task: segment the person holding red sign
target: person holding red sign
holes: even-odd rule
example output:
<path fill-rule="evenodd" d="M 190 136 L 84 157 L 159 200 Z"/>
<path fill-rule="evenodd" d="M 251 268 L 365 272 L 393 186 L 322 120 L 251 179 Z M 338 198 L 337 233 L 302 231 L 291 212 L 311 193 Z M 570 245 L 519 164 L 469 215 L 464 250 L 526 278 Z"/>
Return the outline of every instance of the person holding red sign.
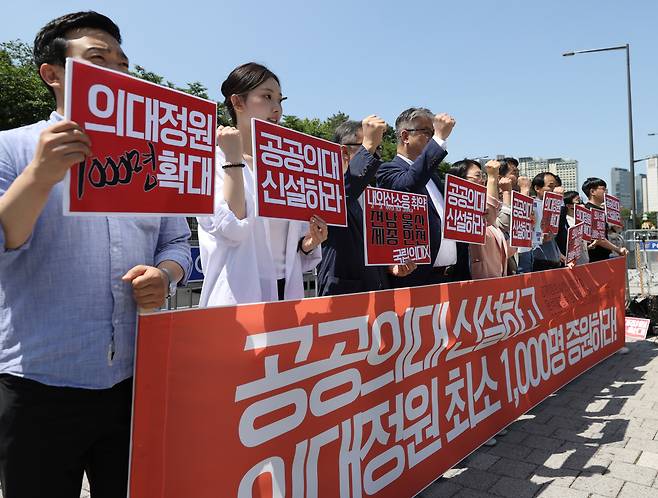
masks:
<path fill-rule="evenodd" d="M 495 225 L 502 231 L 506 238 L 510 237 L 512 193 L 513 190 L 519 191 L 522 183 L 524 187 L 530 183 L 527 177 L 519 177 L 519 163 L 517 159 L 511 157 L 507 157 L 497 161 L 500 163 L 498 184 L 500 189 L 499 198 L 502 202 Z M 516 254 L 508 259 L 508 264 L 507 275 L 516 274 L 518 270 L 518 264 Z M 521 192 L 528 196 L 528 189 Z"/>
<path fill-rule="evenodd" d="M 254 180 L 251 123 L 252 117 L 277 124 L 281 118 L 283 97 L 278 77 L 266 67 L 252 62 L 236 67 L 223 83 L 221 88 L 225 103 L 235 127 L 220 126 L 217 131 L 218 153 L 217 162 L 215 212 L 213 216 L 199 217 L 199 240 L 204 279 L 200 300 L 200 306 L 266 302 L 287 299 L 300 299 L 304 297 L 303 272 L 312 270 L 321 260 L 321 243 L 327 239 L 327 224 L 318 216 L 312 216 L 309 223 L 303 222 L 260 218 L 255 216 L 256 188 Z"/>
<path fill-rule="evenodd" d="M 471 276 L 473 280 L 500 277 L 508 275 L 508 259 L 515 254 L 516 249 L 511 247 L 503 232 L 497 225 L 498 216 L 501 206 L 499 199 L 499 188 L 498 181 L 500 163 L 496 161 L 488 161 L 486 165 L 486 181 L 480 163 L 474 160 L 465 159 L 454 163 L 449 173 L 480 184 L 487 186 L 486 228 L 484 245 L 471 244 L 469 247 Z"/>
<path fill-rule="evenodd" d="M 414 272 L 409 275 L 392 279 L 391 283 L 393 288 L 424 285 L 470 279 L 467 254 L 463 251 L 458 258 L 458 250 L 455 241 L 441 238 L 444 208 L 443 183 L 438 175 L 438 167 L 447 154 L 446 141 L 455 125 L 455 119 L 445 113 L 434 115 L 430 110 L 423 108 L 409 108 L 401 113 L 396 120 L 397 154 L 392 161 L 382 164 L 377 173 L 377 187 L 428 195 L 429 201 L 430 251 L 433 264 L 418 266 Z"/>
<path fill-rule="evenodd" d="M 84 471 L 88 476 L 93 498 L 125 496 L 127 490 L 136 316 L 136 307 L 149 309 L 161 307 L 178 282 L 185 279 L 191 268 L 188 227 L 184 218 L 104 217 L 67 217 L 62 215 L 62 199 L 65 194 L 62 180 L 74 164 L 82 161 L 91 154 L 90 140 L 80 124 L 64 120 L 65 57 L 72 57 L 122 72 L 128 72 L 128 60 L 121 48 L 121 32 L 112 20 L 95 12 L 77 12 L 55 19 L 42 28 L 35 38 L 34 55 L 40 76 L 56 99 L 56 109 L 48 120 L 0 133 L 0 480 L 5 498 L 57 496 L 79 498 Z"/>
<path fill-rule="evenodd" d="M 607 191 L 607 185 L 605 181 L 600 178 L 594 177 L 588 177 L 582 185 L 582 190 L 588 199 L 586 206 L 591 209 L 596 209 L 600 211 L 604 211 L 604 206 L 605 194 Z M 594 262 L 608 259 L 613 252 L 621 256 L 626 256 L 629 251 L 625 248 L 616 246 L 610 242 L 607 238 L 597 240 L 597 244 L 589 246 L 588 251 L 590 262 Z M 606 224 L 606 238 L 607 236 L 607 222 Z"/>
<path fill-rule="evenodd" d="M 564 194 L 564 202 L 566 210 L 566 216 L 568 227 L 575 226 L 577 223 L 575 217 L 575 206 L 583 203 L 579 195 L 576 191 L 566 191 Z M 588 244 L 583 239 L 583 248 L 578 258 L 575 263 L 577 265 L 589 263 L 588 250 Z M 565 255 L 567 254 L 567 237 L 555 237 L 561 252 Z M 596 245 L 597 241 L 592 241 L 590 245 Z"/>
<path fill-rule="evenodd" d="M 377 153 L 387 127 L 385 120 L 371 114 L 361 122 L 347 121 L 338 126 L 334 134 L 334 142 L 345 146 L 345 154 L 343 168 L 345 183 L 347 214 L 347 227 L 332 227 L 329 231 L 328 238 L 322 245 L 322 260 L 318 268 L 318 296 L 325 296 L 386 289 L 390 286 L 386 267 L 365 265 L 362 195 L 366 187 L 373 179 L 382 161 Z M 387 270 L 396 276 L 405 276 L 417 267 L 412 261 L 405 264 L 392 266 Z"/>
<path fill-rule="evenodd" d="M 561 268 L 563 256 L 556 241 L 556 236 L 548 233 L 543 233 L 541 244 L 533 250 L 533 264 L 532 271 L 540 271 Z M 559 185 L 555 175 L 550 172 L 543 172 L 536 175 L 532 181 L 532 189 L 537 198 L 543 201 L 545 192 L 552 192 Z M 566 210 L 562 207 L 559 219 L 558 237 L 567 232 L 566 219 Z"/>

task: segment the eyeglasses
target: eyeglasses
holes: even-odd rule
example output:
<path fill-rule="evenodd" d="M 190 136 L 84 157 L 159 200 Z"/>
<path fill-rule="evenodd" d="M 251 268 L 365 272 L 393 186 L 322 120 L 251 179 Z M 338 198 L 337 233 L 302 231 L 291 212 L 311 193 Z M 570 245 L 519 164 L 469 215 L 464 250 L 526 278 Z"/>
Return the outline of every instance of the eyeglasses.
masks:
<path fill-rule="evenodd" d="M 350 147 L 354 147 L 356 148 L 361 147 L 362 143 L 344 143 L 343 146 Z M 381 152 L 382 149 L 382 145 L 378 145 L 376 149 L 377 152 Z"/>
<path fill-rule="evenodd" d="M 466 175 L 465 178 L 472 181 L 476 181 L 487 180 L 487 176 L 485 172 L 479 171 L 478 173 L 470 174 L 471 175 Z"/>
<path fill-rule="evenodd" d="M 428 138 L 432 138 L 432 135 L 433 137 L 435 131 L 434 128 L 414 128 L 410 129 L 406 129 L 406 131 L 411 132 L 418 132 L 424 135 Z"/>

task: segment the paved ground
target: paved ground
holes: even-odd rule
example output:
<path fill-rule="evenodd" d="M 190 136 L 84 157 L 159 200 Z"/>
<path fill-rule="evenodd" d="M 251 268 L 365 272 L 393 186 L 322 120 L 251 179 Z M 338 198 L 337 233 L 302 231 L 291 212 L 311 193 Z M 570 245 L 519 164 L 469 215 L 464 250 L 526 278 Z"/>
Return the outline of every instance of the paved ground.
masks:
<path fill-rule="evenodd" d="M 577 498 L 620 497 L 629 498 L 658 497 L 658 342 L 651 340 L 629 344 L 630 353 L 626 355 L 614 355 L 557 392 L 511 426 L 508 435 L 498 438 L 498 446 L 477 450 L 420 494 L 418 498 L 453 497 L 481 497 L 498 496 L 520 498 L 540 497 Z"/>
<path fill-rule="evenodd" d="M 497 447 L 479 449 L 421 493 L 418 498 L 498 496 L 520 498 L 532 497 L 583 498 L 613 497 L 628 498 L 658 497 L 658 342 L 653 339 L 628 345 L 631 352 L 624 356 L 617 354 L 592 369 L 559 391 L 512 425 L 508 434 L 500 438 Z M 89 498 L 88 485 L 85 480 L 81 497 Z"/>

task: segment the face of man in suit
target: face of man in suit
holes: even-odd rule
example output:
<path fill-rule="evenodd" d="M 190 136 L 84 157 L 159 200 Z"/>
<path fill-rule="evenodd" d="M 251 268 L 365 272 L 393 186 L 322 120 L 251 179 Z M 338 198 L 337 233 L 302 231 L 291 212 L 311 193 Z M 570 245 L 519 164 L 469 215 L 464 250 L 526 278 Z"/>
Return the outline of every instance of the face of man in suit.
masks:
<path fill-rule="evenodd" d="M 418 158 L 427 144 L 434 134 L 434 129 L 432 120 L 428 118 L 422 117 L 414 120 L 409 128 L 402 130 L 401 135 L 401 142 L 398 151 L 412 161 Z"/>
<path fill-rule="evenodd" d="M 349 167 L 349 163 L 357 152 L 361 146 L 363 142 L 363 133 L 362 129 L 358 129 L 352 140 L 342 141 L 341 145 L 343 146 L 343 160 L 342 171 L 344 175 Z"/>

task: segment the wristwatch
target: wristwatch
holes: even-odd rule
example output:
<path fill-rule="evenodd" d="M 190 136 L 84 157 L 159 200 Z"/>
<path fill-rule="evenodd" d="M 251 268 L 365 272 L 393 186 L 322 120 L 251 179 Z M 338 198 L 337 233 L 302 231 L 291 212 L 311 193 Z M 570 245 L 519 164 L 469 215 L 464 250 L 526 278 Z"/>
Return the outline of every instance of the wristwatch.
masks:
<path fill-rule="evenodd" d="M 159 267 L 160 270 L 167 276 L 168 282 L 168 295 L 165 297 L 169 298 L 175 295 L 176 293 L 177 287 L 177 283 L 174 279 L 172 273 L 168 269 L 163 267 Z"/>

